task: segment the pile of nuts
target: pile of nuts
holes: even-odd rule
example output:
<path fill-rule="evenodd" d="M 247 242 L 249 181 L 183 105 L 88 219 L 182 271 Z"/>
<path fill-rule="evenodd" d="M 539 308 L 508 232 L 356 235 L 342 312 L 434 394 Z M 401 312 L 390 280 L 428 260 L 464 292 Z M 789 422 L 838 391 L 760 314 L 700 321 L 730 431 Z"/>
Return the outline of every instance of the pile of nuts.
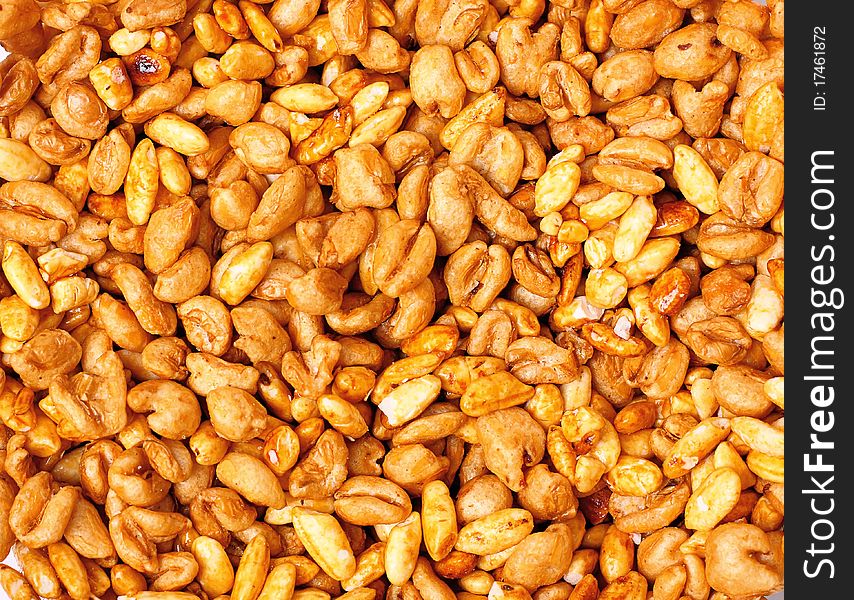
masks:
<path fill-rule="evenodd" d="M 783 0 L 500 0 L 0 0 L 0 41 L 11 54 L 0 63 L 0 330 L 0 556 L 15 555 L 21 570 L 0 566 L 0 583 L 11 599 L 268 600 L 755 600 L 783 588 L 783 292 Z"/>

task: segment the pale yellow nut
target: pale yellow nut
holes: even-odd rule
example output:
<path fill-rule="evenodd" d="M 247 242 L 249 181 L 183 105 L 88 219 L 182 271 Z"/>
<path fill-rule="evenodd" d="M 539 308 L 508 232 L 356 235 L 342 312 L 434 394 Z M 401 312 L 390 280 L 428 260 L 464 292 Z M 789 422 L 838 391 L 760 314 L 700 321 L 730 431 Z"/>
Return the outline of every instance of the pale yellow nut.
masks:
<path fill-rule="evenodd" d="M 307 114 L 319 113 L 334 108 L 338 103 L 338 98 L 327 86 L 311 83 L 301 83 L 277 89 L 269 98 L 273 101 L 289 110 Z"/>
<path fill-rule="evenodd" d="M 406 116 L 407 108 L 402 106 L 397 106 L 381 110 L 368 117 L 352 131 L 348 146 L 353 147 L 365 143 L 377 146 L 381 145 L 401 127 Z"/>
<path fill-rule="evenodd" d="M 289 563 L 276 564 L 271 570 L 257 599 L 258 600 L 290 600 L 293 596 L 297 573 L 296 565 Z"/>
<path fill-rule="evenodd" d="M 257 4 L 243 0 L 241 0 L 238 5 L 245 20 L 255 38 L 270 52 L 282 52 L 284 45 L 281 36 L 276 28 L 271 22 L 263 11 Z"/>
<path fill-rule="evenodd" d="M 742 127 L 744 142 L 748 149 L 766 153 L 770 151 L 780 128 L 782 128 L 784 113 L 784 97 L 776 81 L 770 81 L 755 91 L 748 101 L 745 109 Z"/>
<path fill-rule="evenodd" d="M 99 97 L 110 108 L 114 110 L 123 110 L 133 99 L 133 87 L 125 66 L 121 59 L 114 57 L 103 61 L 93 67 L 89 74 L 89 79 Z"/>
<path fill-rule="evenodd" d="M 619 226 L 615 235 L 612 253 L 615 260 L 619 262 L 624 262 L 635 258 L 645 243 L 657 220 L 657 210 L 650 196 L 637 196 L 620 218 Z"/>
<path fill-rule="evenodd" d="M 651 286 L 645 284 L 633 288 L 628 292 L 627 297 L 630 305 L 633 309 L 636 325 L 651 342 L 660 347 L 666 345 L 670 338 L 670 326 L 668 318 L 654 309 L 649 298 Z M 713 409 L 703 416 L 707 417 L 712 415 L 718 409 L 709 385 L 708 390 L 715 404 Z M 695 406 L 700 413 L 700 409 L 695 398 Z"/>
<path fill-rule="evenodd" d="M 390 427 L 397 427 L 411 421 L 427 408 L 438 396 L 441 389 L 441 381 L 435 375 L 427 375 L 405 382 L 395 388 L 391 392 L 384 396 L 378 407 L 386 417 Z"/>
<path fill-rule="evenodd" d="M 516 508 L 509 508 L 500 510 L 475 520 L 465 525 L 460 531 L 455 546 L 458 550 L 481 556 L 497 553 L 507 549 L 518 543 L 530 534 L 533 529 L 533 516 L 527 510 Z"/>
<path fill-rule="evenodd" d="M 206 134 L 196 125 L 173 113 L 163 112 L 146 123 L 144 127 L 147 136 L 158 143 L 173 149 L 178 153 L 188 156 L 195 156 L 207 152 L 210 147 L 210 142 Z"/>
<path fill-rule="evenodd" d="M 0 137 L 0 179 L 7 181 L 18 181 L 23 180 L 45 182 L 50 179 L 52 172 L 50 165 L 41 158 L 27 145 L 17 140 L 5 137 Z"/>
<path fill-rule="evenodd" d="M 3 336 L 18 342 L 25 342 L 35 334 L 40 321 L 40 312 L 26 304 L 18 295 L 14 294 L 0 300 L 0 326 Z"/>
<path fill-rule="evenodd" d="M 577 164 L 568 159 L 556 163 L 548 167 L 546 171 L 537 181 L 535 185 L 535 204 L 534 211 L 535 215 L 542 217 L 550 213 L 560 211 L 568 204 L 577 191 L 581 178 L 581 171 Z"/>
<path fill-rule="evenodd" d="M 731 468 L 738 473 L 741 480 L 742 489 L 746 489 L 752 486 L 756 483 L 756 477 L 749 469 L 744 460 L 734 447 L 732 443 L 724 440 L 716 449 L 710 460 L 705 461 L 713 466 L 714 469 L 725 467 Z"/>
<path fill-rule="evenodd" d="M 91 588 L 85 566 L 76 551 L 67 544 L 62 542 L 58 542 L 49 545 L 47 549 L 48 557 L 56 573 L 72 600 L 85 600 L 90 596 Z"/>
<path fill-rule="evenodd" d="M 620 191 L 610 193 L 599 199 L 582 205 L 579 211 L 581 218 L 587 225 L 590 230 L 596 230 L 601 228 L 610 221 L 619 217 L 625 213 L 633 203 L 634 197 L 631 193 Z"/>
<path fill-rule="evenodd" d="M 774 457 L 784 457 L 784 431 L 761 420 L 751 417 L 736 417 L 731 420 L 732 431 L 740 437 L 743 442 L 752 449 Z"/>
<path fill-rule="evenodd" d="M 669 404 L 670 414 L 680 413 L 690 415 L 694 417 L 699 417 L 699 414 L 694 404 L 693 399 L 688 391 L 682 390 L 669 398 Z"/>
<path fill-rule="evenodd" d="M 422 491 L 422 528 L 425 547 L 433 560 L 442 560 L 454 547 L 458 538 L 458 527 L 454 504 L 447 486 L 444 482 L 437 480 L 426 484 Z"/>
<path fill-rule="evenodd" d="M 451 150 L 459 137 L 472 123 L 483 122 L 498 127 L 503 126 L 506 100 L 506 90 L 502 88 L 496 88 L 478 97 L 478 98 L 465 107 L 445 125 L 440 134 L 440 142 L 445 149 Z"/>
<path fill-rule="evenodd" d="M 670 478 L 675 478 L 686 474 L 715 449 L 720 442 L 727 438 L 730 432 L 729 420 L 725 418 L 713 417 L 702 421 L 683 435 L 672 447 L 662 462 L 662 469 L 665 475 Z"/>
<path fill-rule="evenodd" d="M 142 225 L 146 224 L 155 205 L 159 184 L 159 167 L 153 142 L 147 138 L 142 138 L 132 153 L 125 181 L 124 188 L 126 200 L 126 207 L 128 219 L 135 225 Z"/>
<path fill-rule="evenodd" d="M 690 497 L 685 509 L 685 525 L 688 529 L 697 530 L 711 530 L 736 506 L 741 492 L 741 480 L 736 471 L 727 467 L 723 467 L 712 471 Z"/>
<path fill-rule="evenodd" d="M 587 226 L 581 221 L 577 219 L 571 219 L 561 223 L 556 234 L 559 242 L 570 244 L 573 243 L 580 243 L 586 241 L 590 232 Z"/>
<path fill-rule="evenodd" d="M 584 150 L 584 146 L 580 144 L 571 144 L 555 154 L 547 163 L 547 169 L 548 169 L 560 163 L 569 161 L 578 164 L 584 161 L 586 155 Z"/>
<path fill-rule="evenodd" d="M 389 96 L 389 86 L 388 82 L 382 81 L 377 81 L 366 86 L 357 92 L 353 97 L 349 105 L 353 107 L 353 121 L 355 126 L 359 125 L 382 108 L 384 104 Z"/>
<path fill-rule="evenodd" d="M 77 273 L 87 266 L 88 262 L 87 256 L 76 252 L 72 252 L 59 248 L 56 248 L 38 256 L 37 260 L 40 270 L 47 275 L 47 283 L 50 284 L 60 279 Z"/>
<path fill-rule="evenodd" d="M 234 583 L 231 593 L 232 600 L 256 600 L 262 589 L 267 576 L 270 560 L 270 550 L 266 538 L 262 535 L 257 535 L 247 544 L 242 555 L 234 577 Z"/>
<path fill-rule="evenodd" d="M 700 257 L 704 265 L 711 269 L 717 269 L 723 266 L 728 262 L 726 259 L 702 252 L 700 252 Z"/>
<path fill-rule="evenodd" d="M 705 480 L 716 468 L 713 457 L 707 457 L 691 470 L 688 476 L 692 489 L 699 489 L 702 484 Z"/>
<path fill-rule="evenodd" d="M 473 417 L 485 415 L 494 411 L 524 404 L 533 397 L 535 391 L 533 387 L 523 383 L 508 371 L 499 371 L 499 372 L 477 378 L 468 387 L 460 400 L 460 409 L 466 414 Z"/>
<path fill-rule="evenodd" d="M 24 343 L 23 341 L 16 340 L 4 335 L 0 340 L 0 351 L 6 354 L 10 354 L 14 353 L 18 351 L 23 347 Z"/>
<path fill-rule="evenodd" d="M 162 146 L 157 148 L 155 152 L 158 163 L 160 181 L 167 190 L 176 195 L 181 196 L 189 194 L 192 183 L 192 178 L 184 160 L 179 154 L 170 148 Z"/>
<path fill-rule="evenodd" d="M 678 253 L 680 248 L 680 241 L 671 237 L 651 239 L 645 243 L 636 257 L 624 263 L 616 263 L 614 268 L 625 276 L 629 288 L 648 282 L 665 270 Z"/>
<path fill-rule="evenodd" d="M 85 277 L 66 277 L 59 280 L 50 285 L 51 306 L 52 310 L 57 314 L 70 310 L 81 307 L 94 302 L 100 290 L 99 286 L 95 280 Z"/>
<path fill-rule="evenodd" d="M 346 535 L 335 517 L 322 513 L 302 508 L 293 508 L 293 525 L 298 537 L 305 547 L 308 553 L 327 574 L 337 581 L 341 581 L 353 576 L 356 568 L 356 561 Z"/>
<path fill-rule="evenodd" d="M 335 395 L 325 394 L 318 398 L 317 405 L 320 414 L 331 426 L 342 434 L 353 439 L 363 436 L 368 430 L 368 425 L 355 405 Z"/>
<path fill-rule="evenodd" d="M 695 150 L 689 146 L 681 144 L 674 148 L 674 157 L 673 176 L 686 200 L 705 214 L 713 214 L 719 210 L 718 195 L 718 181 L 705 159 Z"/>
<path fill-rule="evenodd" d="M 108 41 L 111 49 L 120 56 L 126 56 L 134 53 L 145 47 L 150 42 L 151 32 L 149 29 L 145 29 L 131 32 L 126 28 L 121 28 L 110 36 Z"/>
<path fill-rule="evenodd" d="M 284 525 L 291 524 L 293 520 L 293 511 L 294 507 L 304 507 L 319 512 L 330 514 L 334 513 L 334 499 L 331 497 L 321 499 L 303 498 L 295 498 L 285 491 L 286 505 L 282 508 L 268 508 L 264 517 L 264 522 L 273 525 Z"/>
<path fill-rule="evenodd" d="M 486 571 L 492 571 L 503 566 L 514 551 L 515 551 L 518 544 L 514 544 L 508 548 L 498 552 L 478 557 L 476 568 Z"/>
<path fill-rule="evenodd" d="M 386 542 L 379 542 L 370 546 L 359 555 L 356 560 L 356 569 L 353 576 L 340 582 L 343 589 L 348 592 L 361 589 L 366 585 L 373 582 L 382 577 L 385 572 L 385 564 L 384 559 Z"/>
<path fill-rule="evenodd" d="M 574 479 L 576 489 L 583 494 L 593 491 L 593 490 L 608 470 L 608 468 L 597 458 L 590 456 L 579 456 L 578 460 L 575 464 L 575 474 Z"/>
<path fill-rule="evenodd" d="M 762 339 L 765 335 L 778 328 L 784 317 L 784 304 L 783 297 L 772 281 L 771 277 L 764 275 L 758 275 L 754 280 L 751 287 L 753 292 L 747 305 L 743 311 L 738 317 L 749 334 L 756 339 Z"/>
<path fill-rule="evenodd" d="M 771 378 L 764 383 L 764 391 L 771 401 L 782 409 L 784 408 L 784 376 Z"/>
<path fill-rule="evenodd" d="M 540 221 L 539 226 L 540 231 L 548 235 L 557 236 L 563 223 L 563 218 L 559 212 L 547 213 Z"/>
<path fill-rule="evenodd" d="M 23 302 L 32 308 L 37 310 L 45 308 L 50 304 L 50 293 L 46 284 L 42 279 L 37 266 L 25 249 L 17 242 L 7 240 L 4 245 L 2 261 L 2 270 L 12 288 Z"/>
<path fill-rule="evenodd" d="M 662 486 L 664 480 L 662 472 L 655 463 L 641 458 L 629 456 L 621 456 L 617 463 L 606 475 L 606 479 L 615 491 L 621 494 L 633 496 L 646 496 L 656 491 Z"/>
<path fill-rule="evenodd" d="M 613 244 L 618 226 L 615 221 L 611 221 L 603 226 L 603 227 L 588 234 L 588 238 L 584 241 L 582 246 L 584 255 L 591 268 L 604 268 L 614 263 L 613 253 Z"/>
<path fill-rule="evenodd" d="M 628 291 L 628 285 L 626 277 L 615 269 L 609 268 L 594 269 L 589 272 L 586 282 L 585 289 L 587 299 L 593 306 L 604 309 L 614 308 L 622 302 Z"/>
<path fill-rule="evenodd" d="M 409 580 L 415 568 L 422 539 L 422 522 L 421 515 L 417 512 L 412 512 L 405 520 L 393 527 L 389 533 L 384 550 L 385 575 L 393 585 L 403 585 Z"/>
<path fill-rule="evenodd" d="M 204 591 L 210 596 L 215 597 L 230 592 L 234 583 L 234 570 L 225 550 L 219 542 L 209 537 L 199 536 L 192 542 L 191 550 L 199 566 L 199 571 L 197 578 Z"/>
<path fill-rule="evenodd" d="M 267 271 L 273 256 L 273 246 L 268 242 L 257 242 L 235 255 L 225 270 L 219 282 L 219 293 L 221 298 L 230 305 L 238 305 L 260 283 Z"/>

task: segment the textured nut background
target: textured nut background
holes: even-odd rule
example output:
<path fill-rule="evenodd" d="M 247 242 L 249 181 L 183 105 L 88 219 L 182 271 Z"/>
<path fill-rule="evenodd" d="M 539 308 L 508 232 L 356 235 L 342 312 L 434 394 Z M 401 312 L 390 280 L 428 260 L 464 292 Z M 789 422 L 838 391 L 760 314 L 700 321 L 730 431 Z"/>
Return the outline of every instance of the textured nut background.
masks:
<path fill-rule="evenodd" d="M 8 564 L 16 565 L 17 563 L 16 559 L 11 555 L 5 562 Z M 781 600 L 783 597 L 783 591 L 771 597 L 775 600 Z M 6 54 L 0 47 L 0 60 Z M 0 590 L 0 596 L 2 596 L 2 590 Z M 760 2 L 763 3 L 765 2 Z"/>

